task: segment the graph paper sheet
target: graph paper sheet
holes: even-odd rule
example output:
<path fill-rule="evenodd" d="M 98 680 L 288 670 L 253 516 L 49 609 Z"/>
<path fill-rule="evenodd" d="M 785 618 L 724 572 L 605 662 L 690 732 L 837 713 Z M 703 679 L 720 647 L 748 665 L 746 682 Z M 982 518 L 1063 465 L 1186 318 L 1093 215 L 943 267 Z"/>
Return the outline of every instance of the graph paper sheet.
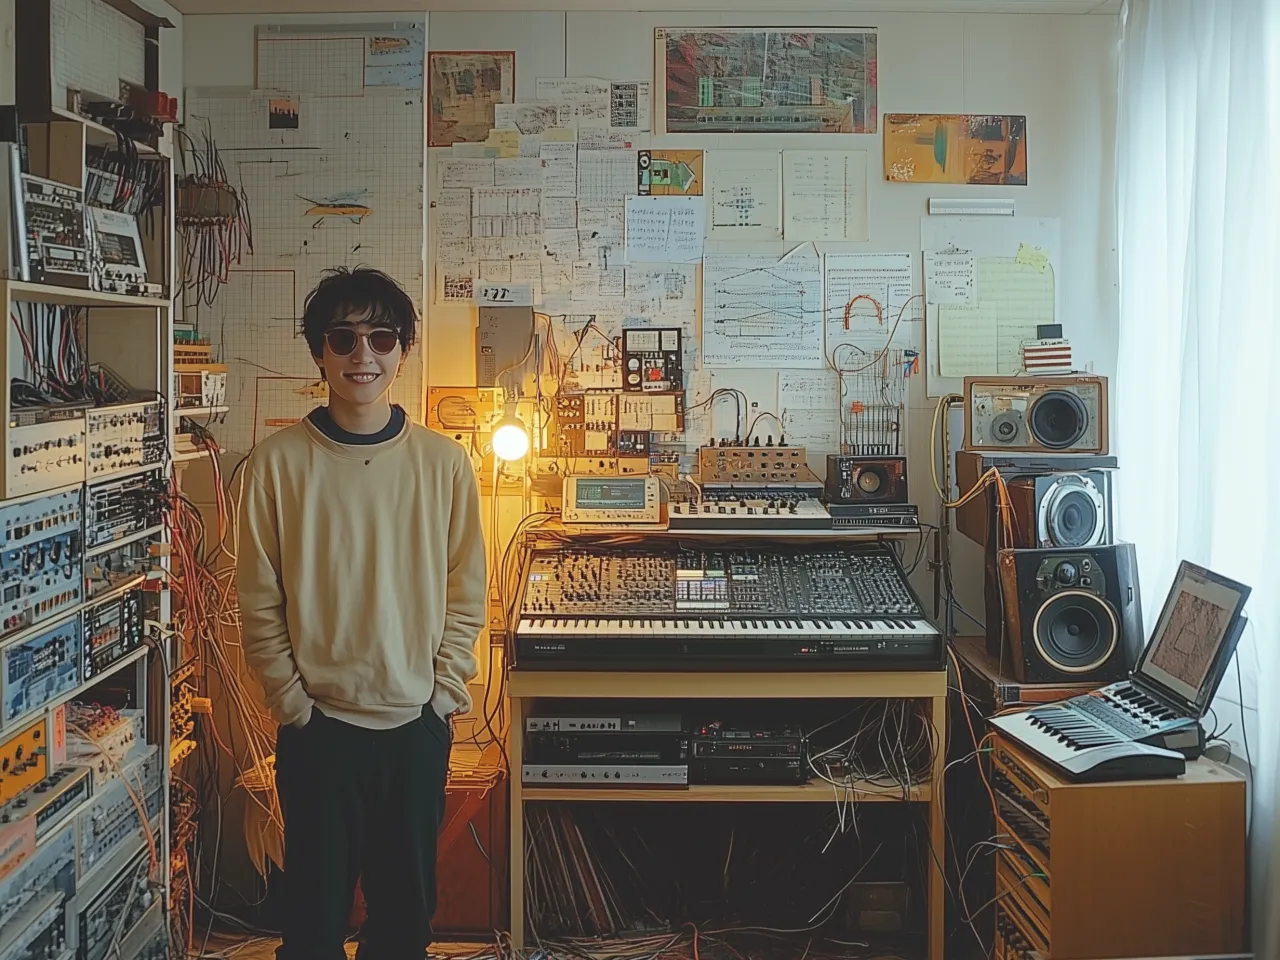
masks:
<path fill-rule="evenodd" d="M 119 96 L 121 81 L 143 86 L 145 78 L 145 30 L 141 24 L 101 0 L 53 0 L 51 6 L 53 105 L 66 107 L 67 91 L 73 90 L 114 99 Z"/>
<path fill-rule="evenodd" d="M 212 307 L 186 308 L 185 317 L 210 339 L 229 368 L 228 403 L 231 409 L 214 429 L 225 450 L 243 452 L 277 430 L 294 423 L 327 396 L 299 328 L 304 299 L 324 271 L 336 266 L 372 266 L 396 278 L 422 310 L 423 128 L 422 75 L 426 35 L 420 25 L 398 24 L 298 33 L 260 27 L 255 49 L 259 90 L 195 90 L 188 93 L 188 131 L 197 138 L 208 129 L 220 151 L 231 181 L 244 190 L 252 220 L 253 254 L 242 257 Z M 390 395 L 415 419 L 421 419 L 423 353 L 415 347 Z"/>

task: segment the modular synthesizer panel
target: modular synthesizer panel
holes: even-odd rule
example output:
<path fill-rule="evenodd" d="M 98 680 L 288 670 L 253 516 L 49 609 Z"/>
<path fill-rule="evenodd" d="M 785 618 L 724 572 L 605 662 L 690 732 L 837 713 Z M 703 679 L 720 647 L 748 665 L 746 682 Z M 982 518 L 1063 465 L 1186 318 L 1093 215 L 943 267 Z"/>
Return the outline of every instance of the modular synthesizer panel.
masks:
<path fill-rule="evenodd" d="M 85 611 L 84 618 L 84 647 L 83 680 L 86 682 L 99 675 L 144 645 L 144 628 L 142 610 L 142 591 L 132 590 L 118 597 L 111 598 Z"/>
<path fill-rule="evenodd" d="M 81 682 L 81 673 L 83 641 L 81 617 L 77 614 L 71 618 L 41 630 L 30 638 L 15 641 L 0 649 L 0 704 L 4 712 L 0 716 L 0 730 L 44 707 L 60 696 L 72 692 Z"/>
<path fill-rule="evenodd" d="M 160 812 L 163 801 L 163 758 L 156 746 L 150 745 L 145 753 L 124 768 L 123 777 L 129 785 L 116 778 L 95 795 L 78 816 L 78 870 L 81 877 L 88 876 L 93 869 L 109 858 L 133 838 L 146 842 L 139 814 L 139 803 L 145 804 L 148 828 L 156 832 L 153 822 Z"/>
<path fill-rule="evenodd" d="M 161 403 L 154 401 L 145 403 L 111 406 L 88 411 L 86 416 L 87 454 L 87 478 L 90 482 L 118 473 L 160 463 L 164 458 L 166 438 Z"/>
<path fill-rule="evenodd" d="M 61 766 L 0 808 L 0 831 L 6 826 L 28 820 L 34 824 L 34 836 L 37 841 L 56 829 L 90 797 L 94 788 L 93 772 L 90 767 L 71 764 Z"/>
<path fill-rule="evenodd" d="M 47 420 L 22 426 L 9 427 L 9 445 L 4 449 L 5 462 L 5 497 L 12 498 L 33 494 L 82 483 L 86 480 L 85 435 L 85 421 L 83 413 L 73 417 Z"/>
<path fill-rule="evenodd" d="M 21 928 L 20 920 L 41 906 L 44 899 L 52 895 L 60 895 L 68 899 L 75 894 L 77 876 L 75 858 L 76 841 L 74 826 L 68 825 L 40 846 L 25 849 L 20 857 L 11 857 L 8 861 L 0 860 L 0 931 Z"/>
<path fill-rule="evenodd" d="M 152 536 L 130 540 L 91 551 L 84 561 L 85 599 L 90 601 L 140 577 L 151 575 L 158 565 L 158 558 L 162 548 L 161 535 L 157 533 Z"/>
<path fill-rule="evenodd" d="M 162 505 L 165 488 L 159 470 L 90 485 L 85 490 L 85 543 L 87 548 L 94 549 L 160 525 L 162 520 Z"/>
<path fill-rule="evenodd" d="M 104 960 L 119 932 L 133 931 L 154 900 L 149 868 L 149 852 L 145 849 L 117 858 L 107 867 L 113 877 L 90 902 L 80 907 L 76 916 L 77 960 Z"/>

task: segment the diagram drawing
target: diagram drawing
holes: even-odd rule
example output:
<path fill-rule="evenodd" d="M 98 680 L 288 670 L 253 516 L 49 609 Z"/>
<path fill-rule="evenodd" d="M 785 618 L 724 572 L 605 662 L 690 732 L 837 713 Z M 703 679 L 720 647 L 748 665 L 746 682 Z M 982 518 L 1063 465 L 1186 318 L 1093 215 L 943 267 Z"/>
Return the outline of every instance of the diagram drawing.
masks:
<path fill-rule="evenodd" d="M 1026 116 L 889 114 L 885 116 L 884 149 L 885 178 L 890 181 L 991 185 L 1027 185 Z"/>
<path fill-rule="evenodd" d="M 779 261 L 762 255 L 709 255 L 704 260 L 702 345 L 704 366 L 809 368 L 823 366 L 823 298 L 821 268 L 817 255 Z"/>
<path fill-rule="evenodd" d="M 316 218 L 312 225 L 313 229 L 318 227 L 328 218 L 342 218 L 358 224 L 373 211 L 367 206 L 358 201 L 369 191 L 365 190 L 357 190 L 328 197 L 322 200 L 315 200 L 305 197 L 298 197 L 312 206 L 304 212 L 304 216 Z"/>
<path fill-rule="evenodd" d="M 875 133 L 877 129 L 877 31 L 873 28 L 794 30 L 771 28 L 659 28 L 655 33 L 655 61 L 658 65 L 660 94 L 657 133 Z"/>
<path fill-rule="evenodd" d="M 1199 690 L 1212 664 L 1213 658 L 1230 616 L 1230 611 L 1197 594 L 1185 590 L 1180 593 L 1170 614 L 1160 642 L 1152 651 L 1150 663 L 1194 689 Z"/>
<path fill-rule="evenodd" d="M 500 52 L 432 52 L 428 54 L 428 147 L 449 146 L 457 142 L 486 142 L 490 129 L 495 127 L 495 105 L 514 103 L 515 55 L 513 51 Z"/>

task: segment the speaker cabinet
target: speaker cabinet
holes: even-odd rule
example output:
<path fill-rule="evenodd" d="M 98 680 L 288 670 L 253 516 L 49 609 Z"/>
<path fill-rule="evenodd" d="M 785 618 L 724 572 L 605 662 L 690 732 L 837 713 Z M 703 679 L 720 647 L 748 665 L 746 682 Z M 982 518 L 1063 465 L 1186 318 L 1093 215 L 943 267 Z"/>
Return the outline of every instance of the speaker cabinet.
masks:
<path fill-rule="evenodd" d="M 1013 512 L 1012 522 L 1015 546 L 1023 548 L 1057 547 L 1080 548 L 1109 544 L 1112 539 L 1112 527 L 1110 474 L 1103 471 L 1090 471 L 1085 473 L 1064 473 L 1012 479 L 1007 484 Z"/>
<path fill-rule="evenodd" d="M 828 503 L 847 504 L 859 503 L 904 504 L 908 502 L 905 457 L 866 457 L 828 454 L 825 490 Z"/>
<path fill-rule="evenodd" d="M 1021 683 L 1092 682 L 1100 685 L 1124 678 L 1132 665 L 1134 652 L 1142 647 L 1143 631 L 1135 547 L 1130 543 L 1085 548 L 1000 550 L 997 561 L 1008 642 L 1007 656 L 1003 658 Z"/>
<path fill-rule="evenodd" d="M 1097 376 L 1064 376 L 1060 377 L 966 377 L 964 383 L 964 405 L 965 419 L 963 449 L 971 451 L 1096 454 L 1107 454 L 1109 445 L 1108 430 L 1107 379 Z"/>

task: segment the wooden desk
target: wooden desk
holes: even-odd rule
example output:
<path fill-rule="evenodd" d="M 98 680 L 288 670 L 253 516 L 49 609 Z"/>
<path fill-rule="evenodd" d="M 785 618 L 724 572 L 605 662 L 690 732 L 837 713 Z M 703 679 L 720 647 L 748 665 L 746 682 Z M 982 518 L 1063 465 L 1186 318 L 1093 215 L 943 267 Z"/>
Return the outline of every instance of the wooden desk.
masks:
<path fill-rule="evenodd" d="M 1246 782 L 1240 774 L 1204 758 L 1188 763 L 1184 775 L 1175 779 L 1090 783 L 1065 782 L 1035 757 L 997 734 L 992 749 L 992 788 L 1003 809 L 997 828 L 1008 847 L 997 852 L 996 891 L 997 957 L 1002 939 L 1026 942 L 1045 960 L 1092 960 L 1103 957 L 1144 957 L 1176 954 L 1228 954 L 1242 949 L 1245 937 L 1246 825 Z"/>
<path fill-rule="evenodd" d="M 946 671 L 899 672 L 753 673 L 624 673 L 511 671 L 508 680 L 512 713 L 508 741 L 511 772 L 510 897 L 513 946 L 520 950 L 525 942 L 525 864 L 524 803 L 530 801 L 775 802 L 832 802 L 832 790 L 827 784 L 794 786 L 702 785 L 686 789 L 526 787 L 521 780 L 524 718 L 537 698 L 646 699 L 931 699 L 936 748 L 930 783 L 915 786 L 908 801 L 928 803 L 932 855 L 928 857 L 928 940 L 930 960 L 943 959 L 945 893 L 943 867 L 945 852 L 943 794 L 944 745 L 946 741 Z M 867 785 L 866 789 L 854 792 L 861 802 L 903 802 L 901 790 Z"/>

